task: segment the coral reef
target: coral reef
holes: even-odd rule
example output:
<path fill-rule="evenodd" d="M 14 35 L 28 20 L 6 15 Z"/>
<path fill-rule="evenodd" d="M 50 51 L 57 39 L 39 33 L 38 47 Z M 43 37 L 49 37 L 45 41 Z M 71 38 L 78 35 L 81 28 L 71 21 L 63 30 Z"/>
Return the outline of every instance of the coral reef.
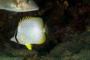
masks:
<path fill-rule="evenodd" d="M 14 15 L 13 16 L 11 12 L 4 10 L 0 10 L 0 60 L 84 60 L 90 60 L 90 42 L 90 0 L 47 0 L 35 0 L 38 5 L 39 5 L 40 9 L 39 11 L 28 12 L 22 13 L 18 13 Z M 23 46 L 16 43 L 10 41 L 10 38 L 13 36 L 16 29 L 21 18 L 25 17 L 28 16 L 37 16 L 42 17 L 45 24 L 47 24 L 49 33 L 47 36 L 46 41 L 44 44 L 40 45 L 33 45 L 33 50 L 31 51 L 27 50 L 26 47 Z"/>
<path fill-rule="evenodd" d="M 90 32 L 86 32 L 88 33 L 84 33 L 80 35 L 74 36 L 72 39 L 72 41 L 62 42 L 64 43 L 59 44 L 53 49 L 51 51 L 48 55 L 44 56 L 42 60 L 79 60 L 77 59 L 81 60 L 84 59 L 85 60 L 90 59 L 89 55 L 90 56 L 89 52 L 90 54 L 90 46 L 89 48 L 90 44 L 90 39 L 89 41 L 90 37 Z M 86 38 L 87 38 L 87 39 L 86 40 Z"/>

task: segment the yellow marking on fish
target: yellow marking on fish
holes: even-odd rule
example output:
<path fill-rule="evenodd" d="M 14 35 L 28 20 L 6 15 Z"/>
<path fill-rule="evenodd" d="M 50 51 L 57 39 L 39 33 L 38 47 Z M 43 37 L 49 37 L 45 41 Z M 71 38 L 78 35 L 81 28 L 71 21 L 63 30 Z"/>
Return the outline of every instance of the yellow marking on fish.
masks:
<path fill-rule="evenodd" d="M 30 44 L 26 44 L 26 47 L 30 50 L 32 50 L 32 45 Z"/>
<path fill-rule="evenodd" d="M 26 21 L 30 19 L 39 20 L 41 24 L 41 28 L 43 29 L 43 24 L 42 19 L 37 17 L 37 18 L 29 16 L 25 16 L 27 17 L 23 17 L 22 20 L 21 18 L 18 24 L 18 26 L 22 23 L 20 22 Z"/>
<path fill-rule="evenodd" d="M 43 36 L 41 42 L 40 42 L 36 44 L 43 44 L 44 43 L 46 38 L 45 33 L 43 33 Z"/>
<path fill-rule="evenodd" d="M 19 36 L 23 39 L 22 40 L 26 41 L 26 39 L 24 39 L 21 35 Z"/>
<path fill-rule="evenodd" d="M 88 28 L 87 32 L 90 32 L 90 28 Z"/>
<path fill-rule="evenodd" d="M 18 26 L 19 26 L 21 22 L 28 20 L 28 19 L 32 17 L 30 16 L 31 17 L 27 16 L 25 17 L 24 17 L 21 19 L 20 20 L 18 24 Z"/>

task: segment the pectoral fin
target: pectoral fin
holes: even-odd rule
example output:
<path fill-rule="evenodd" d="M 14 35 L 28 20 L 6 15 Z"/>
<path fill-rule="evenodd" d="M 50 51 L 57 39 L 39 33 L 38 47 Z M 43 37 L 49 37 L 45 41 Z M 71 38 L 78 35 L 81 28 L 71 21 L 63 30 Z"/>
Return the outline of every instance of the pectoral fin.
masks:
<path fill-rule="evenodd" d="M 44 28 L 43 29 L 43 33 L 44 31 L 47 35 L 48 33 L 48 28 L 46 24 Z"/>
<path fill-rule="evenodd" d="M 26 47 L 30 50 L 32 50 L 32 45 L 30 44 L 26 44 Z"/>

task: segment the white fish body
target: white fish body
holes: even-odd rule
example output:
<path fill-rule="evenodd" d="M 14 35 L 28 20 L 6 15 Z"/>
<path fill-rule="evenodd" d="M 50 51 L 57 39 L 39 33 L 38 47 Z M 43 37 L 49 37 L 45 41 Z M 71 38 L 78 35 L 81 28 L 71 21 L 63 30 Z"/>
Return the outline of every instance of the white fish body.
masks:
<path fill-rule="evenodd" d="M 20 22 L 18 27 L 17 34 L 17 39 L 19 43 L 23 45 L 34 44 L 41 44 L 45 42 L 45 38 L 46 38 L 45 34 L 45 30 L 43 26 L 43 22 L 41 18 L 37 17 L 32 17 L 28 18 L 25 18 L 25 20 Z M 15 36 L 12 38 L 10 39 L 15 42 L 16 42 L 15 37 Z"/>

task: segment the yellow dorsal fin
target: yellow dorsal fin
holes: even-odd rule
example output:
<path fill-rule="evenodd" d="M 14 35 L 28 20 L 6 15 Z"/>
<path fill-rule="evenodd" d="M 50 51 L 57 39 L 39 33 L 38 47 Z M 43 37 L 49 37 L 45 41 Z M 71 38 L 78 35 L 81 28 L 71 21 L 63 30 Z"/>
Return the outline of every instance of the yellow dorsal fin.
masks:
<path fill-rule="evenodd" d="M 18 27 L 22 21 L 26 21 L 28 19 L 32 17 L 30 16 L 31 17 L 27 16 L 25 17 L 24 17 L 21 19 L 20 20 L 18 24 Z"/>
<path fill-rule="evenodd" d="M 40 23 L 42 23 L 41 25 L 43 25 L 42 19 L 43 18 L 37 17 L 25 16 L 27 17 L 23 17 L 22 20 L 21 18 L 18 24 L 18 27 L 21 23 L 21 22 L 25 21 L 29 19 L 33 19 L 33 18 L 40 21 Z"/>
<path fill-rule="evenodd" d="M 26 47 L 30 50 L 32 50 L 32 45 L 30 44 L 26 44 Z"/>

